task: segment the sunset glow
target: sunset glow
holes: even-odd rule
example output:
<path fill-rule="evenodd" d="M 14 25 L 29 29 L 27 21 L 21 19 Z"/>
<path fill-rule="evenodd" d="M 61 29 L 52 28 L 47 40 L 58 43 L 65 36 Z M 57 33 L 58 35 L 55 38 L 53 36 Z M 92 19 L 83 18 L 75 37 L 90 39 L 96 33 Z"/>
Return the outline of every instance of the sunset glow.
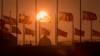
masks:
<path fill-rule="evenodd" d="M 37 20 L 43 19 L 48 16 L 48 13 L 44 11 L 40 11 L 37 15 L 37 17 L 36 15 Z"/>

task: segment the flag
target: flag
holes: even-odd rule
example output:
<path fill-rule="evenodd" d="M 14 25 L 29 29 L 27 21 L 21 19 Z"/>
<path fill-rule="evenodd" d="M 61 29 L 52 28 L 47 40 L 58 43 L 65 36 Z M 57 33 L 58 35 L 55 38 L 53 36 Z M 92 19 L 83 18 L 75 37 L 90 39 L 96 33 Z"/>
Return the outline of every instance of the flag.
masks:
<path fill-rule="evenodd" d="M 96 31 L 97 30 L 92 30 L 92 35 L 95 36 L 100 37 L 100 32 Z"/>
<path fill-rule="evenodd" d="M 12 26 L 11 31 L 12 33 L 16 33 L 21 34 L 21 32 L 18 27 Z"/>
<path fill-rule="evenodd" d="M 96 20 L 97 18 L 96 14 L 92 12 L 84 11 L 83 12 L 83 20 Z"/>
<path fill-rule="evenodd" d="M 25 27 L 25 34 L 34 36 L 34 31 Z"/>
<path fill-rule="evenodd" d="M 3 27 L 4 27 L 5 23 L 3 19 L 0 19 L 0 28 Z"/>
<path fill-rule="evenodd" d="M 7 27 L 3 27 L 2 30 L 3 33 L 9 33 L 8 28 Z"/>
<path fill-rule="evenodd" d="M 3 15 L 5 16 L 3 16 L 5 23 L 6 24 L 16 25 L 16 19 L 15 19 L 11 17 Z"/>
<path fill-rule="evenodd" d="M 75 28 L 75 35 L 81 36 L 79 35 L 84 36 L 85 32 L 81 30 Z M 80 34 L 80 32 L 81 32 L 81 33 Z"/>
<path fill-rule="evenodd" d="M 71 13 L 63 12 L 59 12 L 59 20 L 68 21 L 72 21 L 73 19 L 73 14 Z"/>
<path fill-rule="evenodd" d="M 67 37 L 67 32 L 62 31 L 64 30 L 58 29 L 58 35 L 65 37 Z"/>
<path fill-rule="evenodd" d="M 32 19 L 28 16 L 20 14 L 19 15 L 19 23 L 30 24 L 32 23 Z"/>
<path fill-rule="evenodd" d="M 46 35 L 50 35 L 50 31 L 45 28 L 42 27 L 41 30 L 41 34 Z"/>
<path fill-rule="evenodd" d="M 19 23 L 22 23 L 23 19 L 24 21 L 25 16 L 21 14 L 19 14 Z"/>

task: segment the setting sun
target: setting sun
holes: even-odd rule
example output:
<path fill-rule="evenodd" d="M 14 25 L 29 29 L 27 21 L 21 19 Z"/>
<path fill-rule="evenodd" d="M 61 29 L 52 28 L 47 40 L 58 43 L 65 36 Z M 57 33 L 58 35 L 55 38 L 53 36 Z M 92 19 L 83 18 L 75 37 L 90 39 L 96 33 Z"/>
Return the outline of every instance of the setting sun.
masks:
<path fill-rule="evenodd" d="M 36 17 L 38 21 L 43 22 L 50 22 L 51 21 L 50 17 L 46 11 L 40 11 L 37 15 Z"/>
<path fill-rule="evenodd" d="M 44 11 L 40 11 L 37 15 L 37 17 L 36 15 L 37 20 L 43 19 L 48 16 L 48 13 Z"/>

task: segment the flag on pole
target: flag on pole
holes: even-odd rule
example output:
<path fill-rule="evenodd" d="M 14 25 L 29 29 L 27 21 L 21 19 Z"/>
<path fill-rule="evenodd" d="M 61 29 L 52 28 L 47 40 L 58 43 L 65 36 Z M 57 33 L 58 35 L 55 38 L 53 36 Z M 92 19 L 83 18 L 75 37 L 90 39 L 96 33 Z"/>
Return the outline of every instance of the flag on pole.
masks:
<path fill-rule="evenodd" d="M 81 30 L 75 28 L 75 35 L 82 36 L 84 36 L 85 32 Z M 80 34 L 80 32 L 81 32 L 81 33 Z"/>
<path fill-rule="evenodd" d="M 21 14 L 19 14 L 19 23 L 30 24 L 32 23 L 32 18 L 31 18 L 28 16 Z"/>
<path fill-rule="evenodd" d="M 0 19 L 0 28 L 3 27 L 4 27 L 5 23 L 3 19 Z"/>
<path fill-rule="evenodd" d="M 18 27 L 12 26 L 11 31 L 12 33 L 16 33 L 21 34 L 21 32 Z"/>
<path fill-rule="evenodd" d="M 64 30 L 58 29 L 58 35 L 65 37 L 67 37 L 67 32 L 62 31 Z"/>
<path fill-rule="evenodd" d="M 34 31 L 25 27 L 25 33 L 26 35 L 30 35 L 34 36 Z"/>
<path fill-rule="evenodd" d="M 25 16 L 23 14 L 19 14 L 19 23 L 22 23 L 23 19 L 24 21 Z"/>
<path fill-rule="evenodd" d="M 100 37 L 100 32 L 97 31 L 93 29 L 92 31 L 92 35 L 95 36 Z"/>
<path fill-rule="evenodd" d="M 73 19 L 73 14 L 72 13 L 62 12 L 60 10 L 59 15 L 59 20 L 68 21 L 72 21 Z"/>
<path fill-rule="evenodd" d="M 46 35 L 50 35 L 50 31 L 45 28 L 41 27 L 41 32 L 40 30 L 41 34 Z"/>
<path fill-rule="evenodd" d="M 84 11 L 83 12 L 83 20 L 96 20 L 97 18 L 96 14 L 92 12 Z"/>
<path fill-rule="evenodd" d="M 2 30 L 3 33 L 9 33 L 9 31 L 7 27 L 3 27 Z"/>
<path fill-rule="evenodd" d="M 11 17 L 3 15 L 5 16 L 3 16 L 5 23 L 6 24 L 16 25 L 16 19 L 15 19 Z"/>

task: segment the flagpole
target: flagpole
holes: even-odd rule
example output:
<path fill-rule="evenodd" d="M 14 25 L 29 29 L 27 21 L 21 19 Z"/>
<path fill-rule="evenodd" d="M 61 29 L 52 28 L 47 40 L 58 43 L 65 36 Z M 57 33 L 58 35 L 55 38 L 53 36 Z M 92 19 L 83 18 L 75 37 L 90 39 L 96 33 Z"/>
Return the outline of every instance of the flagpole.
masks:
<path fill-rule="evenodd" d="M 1 19 L 3 19 L 3 0 L 1 0 Z"/>
<path fill-rule="evenodd" d="M 72 43 L 74 43 L 74 20 L 73 18 L 72 25 Z"/>
<path fill-rule="evenodd" d="M 1 0 L 1 19 L 3 19 L 3 0 Z M 2 25 L 1 27 L 1 31 L 3 29 Z M 2 35 L 2 37 L 3 37 L 3 36 Z"/>
<path fill-rule="evenodd" d="M 81 7 L 82 9 L 81 4 L 82 1 L 80 0 L 80 44 L 82 41 L 81 35 L 82 25 L 81 14 L 81 9 L 82 11 Z"/>
<path fill-rule="evenodd" d="M 9 12 L 10 19 L 9 17 L 9 24 L 10 22 L 11 16 L 11 9 Z M 10 33 L 12 29 L 11 28 L 11 24 L 10 24 L 9 25 L 10 29 Z M 9 37 L 11 37 L 10 35 Z"/>
<path fill-rule="evenodd" d="M 40 40 L 40 34 L 41 36 L 40 31 L 40 20 L 42 19 L 39 19 L 39 42 Z"/>
<path fill-rule="evenodd" d="M 93 39 L 92 38 L 92 19 L 91 22 L 91 43 Z"/>
<path fill-rule="evenodd" d="M 10 19 L 9 20 L 11 19 L 11 9 L 9 12 Z M 10 27 L 10 33 L 11 31 L 11 23 L 9 27 Z"/>
<path fill-rule="evenodd" d="M 23 46 L 25 43 L 25 30 L 26 32 L 25 28 L 25 24 L 23 22 Z M 25 12 L 23 12 L 24 18 L 25 16 Z"/>
<path fill-rule="evenodd" d="M 25 44 L 25 24 L 23 22 L 23 44 Z"/>
<path fill-rule="evenodd" d="M 56 0 L 57 3 L 56 4 L 57 8 L 56 6 L 57 10 L 56 8 L 56 14 L 55 19 L 56 17 L 55 22 L 55 42 L 57 46 L 58 42 L 58 0 Z"/>
<path fill-rule="evenodd" d="M 35 0 L 35 45 L 37 45 L 37 22 L 36 18 L 37 10 L 37 0 Z"/>
<path fill-rule="evenodd" d="M 18 0 L 16 0 L 16 27 L 18 27 Z M 18 34 L 16 30 L 16 36 L 18 39 Z M 17 28 L 16 29 L 17 31 Z"/>

